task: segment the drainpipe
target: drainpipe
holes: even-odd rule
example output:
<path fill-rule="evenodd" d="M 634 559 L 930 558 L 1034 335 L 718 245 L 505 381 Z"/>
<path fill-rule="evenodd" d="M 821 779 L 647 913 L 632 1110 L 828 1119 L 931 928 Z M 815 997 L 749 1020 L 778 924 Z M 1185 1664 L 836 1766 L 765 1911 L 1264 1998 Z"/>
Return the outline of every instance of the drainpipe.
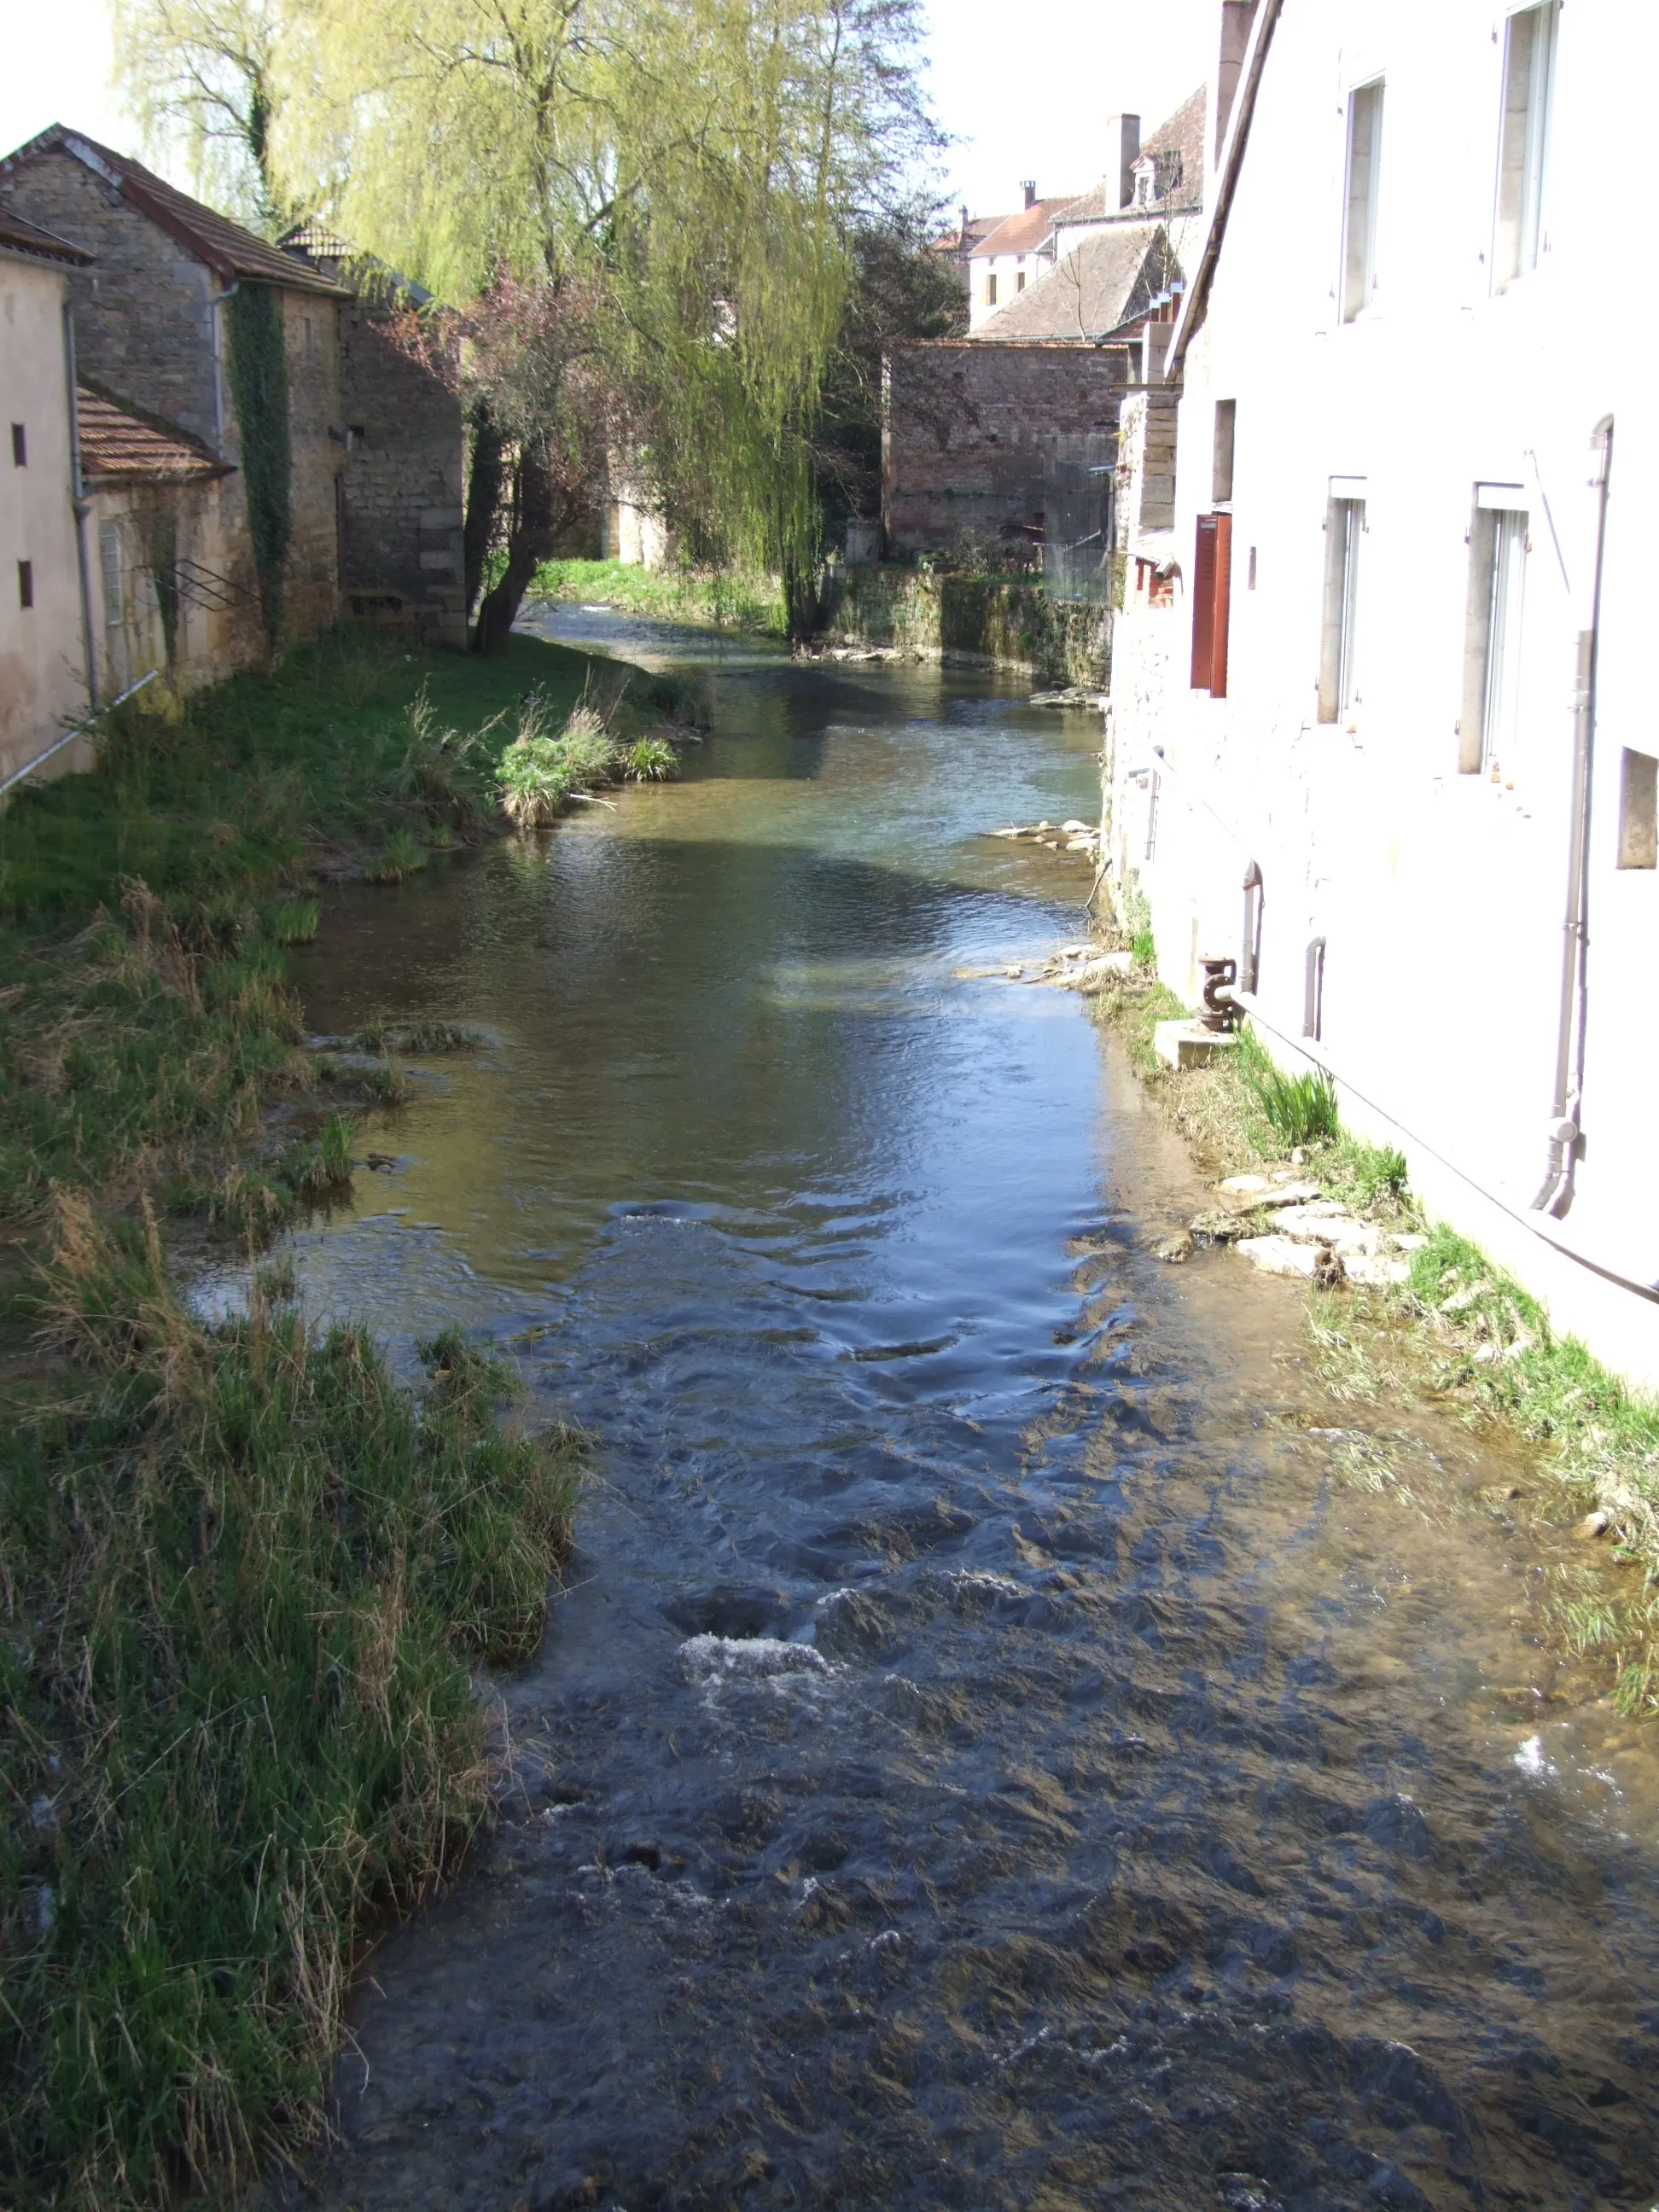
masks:
<path fill-rule="evenodd" d="M 71 509 L 75 522 L 78 574 L 88 709 L 96 711 L 98 704 L 98 680 L 88 563 L 84 525 L 90 508 L 86 498 L 81 465 L 74 327 L 71 305 L 66 295 L 62 310 L 71 468 Z"/>
<path fill-rule="evenodd" d="M 233 280 L 226 291 L 208 295 L 210 320 L 210 337 L 214 380 L 215 448 L 218 459 L 226 459 L 225 447 L 222 368 L 218 307 L 240 291 L 240 280 Z"/>
<path fill-rule="evenodd" d="M 1575 1167 L 1580 1141 L 1588 1003 L 1588 940 L 1589 843 L 1601 594 L 1613 427 L 1609 417 L 1595 433 L 1595 470 L 1591 480 L 1598 495 L 1590 628 L 1580 634 L 1574 708 L 1573 780 L 1568 854 L 1568 878 L 1553 1113 L 1547 1132 L 1548 1154 L 1545 1176 L 1531 1204 L 1533 1211 L 1562 1218 L 1572 1204 Z"/>

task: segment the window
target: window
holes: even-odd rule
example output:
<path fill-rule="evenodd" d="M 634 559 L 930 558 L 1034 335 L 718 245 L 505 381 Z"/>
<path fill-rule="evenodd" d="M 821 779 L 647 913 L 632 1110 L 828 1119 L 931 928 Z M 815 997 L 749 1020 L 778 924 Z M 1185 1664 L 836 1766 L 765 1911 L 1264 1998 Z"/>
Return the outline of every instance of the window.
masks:
<path fill-rule="evenodd" d="M 100 526 L 100 548 L 105 619 L 107 626 L 118 626 L 123 619 L 122 586 L 119 533 L 118 524 L 106 520 Z"/>
<path fill-rule="evenodd" d="M 312 318 L 305 316 L 302 319 L 303 328 L 303 357 L 307 363 L 314 362 L 317 357 L 316 351 L 314 323 Z"/>
<path fill-rule="evenodd" d="M 997 303 L 998 281 L 997 275 L 994 272 L 988 275 L 985 281 L 984 297 L 984 304 L 988 307 L 994 307 Z"/>
<path fill-rule="evenodd" d="M 1492 258 L 1492 289 L 1500 289 L 1537 264 L 1543 245 L 1542 222 L 1559 0 L 1511 14 L 1506 26 L 1496 213 Z"/>
<path fill-rule="evenodd" d="M 1474 775 L 1510 756 L 1518 724 L 1528 521 L 1521 486 L 1483 483 L 1476 487 L 1476 505 L 1470 536 L 1471 554 L 1462 711 L 1459 724 L 1459 769 Z"/>
<path fill-rule="evenodd" d="M 1027 278 L 1026 272 L 1022 270 L 1018 272 L 1016 278 L 1016 286 L 1017 293 L 1022 293 L 1026 289 Z"/>
<path fill-rule="evenodd" d="M 1618 866 L 1621 869 L 1654 869 L 1659 866 L 1659 758 L 1626 748 L 1622 753 Z"/>
<path fill-rule="evenodd" d="M 33 589 L 32 562 L 21 559 L 17 564 L 18 586 L 20 607 L 25 611 L 33 607 Z"/>
<path fill-rule="evenodd" d="M 1198 520 L 1192 593 L 1193 623 L 1190 686 L 1207 690 L 1218 699 L 1227 696 L 1231 588 L 1231 541 L 1232 517 L 1225 513 L 1200 515 Z"/>
<path fill-rule="evenodd" d="M 1227 399 L 1215 403 L 1212 459 L 1212 503 L 1230 502 L 1233 495 L 1233 475 L 1236 419 L 1236 400 Z"/>
<path fill-rule="evenodd" d="M 1344 229 L 1340 300 L 1341 321 L 1352 322 L 1369 307 L 1376 287 L 1376 248 L 1384 85 L 1380 79 L 1354 90 L 1349 96 Z"/>
<path fill-rule="evenodd" d="M 13 422 L 11 426 L 11 444 L 14 465 L 20 467 L 27 465 L 27 442 L 26 426 L 20 422 Z"/>
<path fill-rule="evenodd" d="M 1319 693 L 1319 720 L 1331 724 L 1342 720 L 1361 701 L 1358 685 L 1359 591 L 1362 542 L 1367 528 L 1364 478 L 1332 478 L 1327 519 L 1326 575 Z"/>

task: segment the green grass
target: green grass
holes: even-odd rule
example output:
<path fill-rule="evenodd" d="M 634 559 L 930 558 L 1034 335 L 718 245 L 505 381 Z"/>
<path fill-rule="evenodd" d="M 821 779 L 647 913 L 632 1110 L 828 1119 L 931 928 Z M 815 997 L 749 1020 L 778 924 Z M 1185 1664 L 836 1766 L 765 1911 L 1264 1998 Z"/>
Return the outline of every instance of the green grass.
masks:
<path fill-rule="evenodd" d="M 42 1310 L 74 1381 L 16 1395 L 0 1437 L 0 1576 L 8 1615 L 0 1648 L 0 1763 L 9 1811 L 0 1835 L 0 2200 L 64 2208 L 161 2207 L 179 2190 L 246 2182 L 276 2147 L 315 2132 L 355 1936 L 368 1911 L 413 1902 L 463 1841 L 487 1804 L 484 1719 L 468 1671 L 473 1658 L 517 1659 L 537 1640 L 580 1475 L 580 1441 L 566 1431 L 529 1437 L 497 1423 L 511 1377 L 449 1333 L 423 1349 L 428 1382 L 417 1403 L 397 1387 L 361 1330 L 315 1331 L 258 1287 L 247 1318 L 206 1328 L 172 1289 L 153 1220 L 102 1225 L 79 1196 L 61 1203 Z"/>
<path fill-rule="evenodd" d="M 787 617 L 781 585 L 773 578 L 679 569 L 648 570 L 641 566 L 611 561 L 594 562 L 570 560 L 545 562 L 537 574 L 532 591 L 551 599 L 602 604 L 657 618 L 779 636 L 787 635 Z"/>

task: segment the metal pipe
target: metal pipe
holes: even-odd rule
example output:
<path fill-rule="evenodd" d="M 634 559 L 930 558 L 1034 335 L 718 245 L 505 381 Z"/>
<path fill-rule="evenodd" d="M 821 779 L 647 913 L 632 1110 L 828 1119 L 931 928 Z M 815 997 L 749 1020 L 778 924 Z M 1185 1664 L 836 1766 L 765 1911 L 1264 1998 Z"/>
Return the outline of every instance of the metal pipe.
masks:
<path fill-rule="evenodd" d="M 71 507 L 74 519 L 88 708 L 95 711 L 98 705 L 98 676 L 88 563 L 85 537 L 85 522 L 89 511 L 82 471 L 75 340 L 71 303 L 66 295 L 62 310 L 71 472 Z"/>
<path fill-rule="evenodd" d="M 1561 1218 L 1572 1204 L 1575 1168 L 1582 1134 L 1582 1099 L 1587 1030 L 1590 822 L 1597 697 L 1600 623 L 1613 428 L 1610 417 L 1596 429 L 1596 470 L 1591 480 L 1598 493 L 1590 625 L 1579 637 L 1577 679 L 1574 701 L 1573 780 L 1568 851 L 1568 875 L 1554 1086 L 1545 1177 L 1532 1201 L 1532 1210 Z"/>
<path fill-rule="evenodd" d="M 9 790 L 90 728 L 106 714 L 124 703 L 155 678 L 160 671 L 152 669 L 125 690 L 56 740 L 40 754 L 0 781 L 0 797 L 3 797 Z"/>

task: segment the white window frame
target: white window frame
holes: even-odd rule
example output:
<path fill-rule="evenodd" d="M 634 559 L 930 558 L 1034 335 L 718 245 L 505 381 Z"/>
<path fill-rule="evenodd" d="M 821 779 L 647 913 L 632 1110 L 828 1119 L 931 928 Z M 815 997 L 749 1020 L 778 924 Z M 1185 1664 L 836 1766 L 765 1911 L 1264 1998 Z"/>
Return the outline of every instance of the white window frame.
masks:
<path fill-rule="evenodd" d="M 1346 325 L 1358 319 L 1372 306 L 1378 283 L 1376 249 L 1386 94 L 1386 77 L 1379 75 L 1352 88 L 1348 94 L 1344 160 L 1341 251 L 1338 277 L 1337 299 L 1340 322 Z"/>
<path fill-rule="evenodd" d="M 1487 483 L 1477 484 L 1470 538 L 1469 591 L 1466 635 L 1463 708 L 1459 725 L 1459 770 L 1465 775 L 1486 774 L 1512 758 L 1520 727 L 1527 561 L 1530 550 L 1528 495 L 1522 484 Z"/>
<path fill-rule="evenodd" d="M 1361 704 L 1360 669 L 1362 545 L 1368 529 L 1366 478 L 1348 477 L 1330 478 L 1326 526 L 1327 540 L 1318 719 L 1326 725 L 1341 723 Z"/>
<path fill-rule="evenodd" d="M 1548 246 L 1545 222 L 1560 0 L 1534 0 L 1534 4 L 1510 11 L 1504 22 L 1491 266 L 1492 291 L 1501 292 L 1536 268 Z M 1518 45 L 1520 26 L 1527 26 L 1528 46 L 1524 61 Z M 1516 98 L 1524 75 L 1525 106 Z"/>

